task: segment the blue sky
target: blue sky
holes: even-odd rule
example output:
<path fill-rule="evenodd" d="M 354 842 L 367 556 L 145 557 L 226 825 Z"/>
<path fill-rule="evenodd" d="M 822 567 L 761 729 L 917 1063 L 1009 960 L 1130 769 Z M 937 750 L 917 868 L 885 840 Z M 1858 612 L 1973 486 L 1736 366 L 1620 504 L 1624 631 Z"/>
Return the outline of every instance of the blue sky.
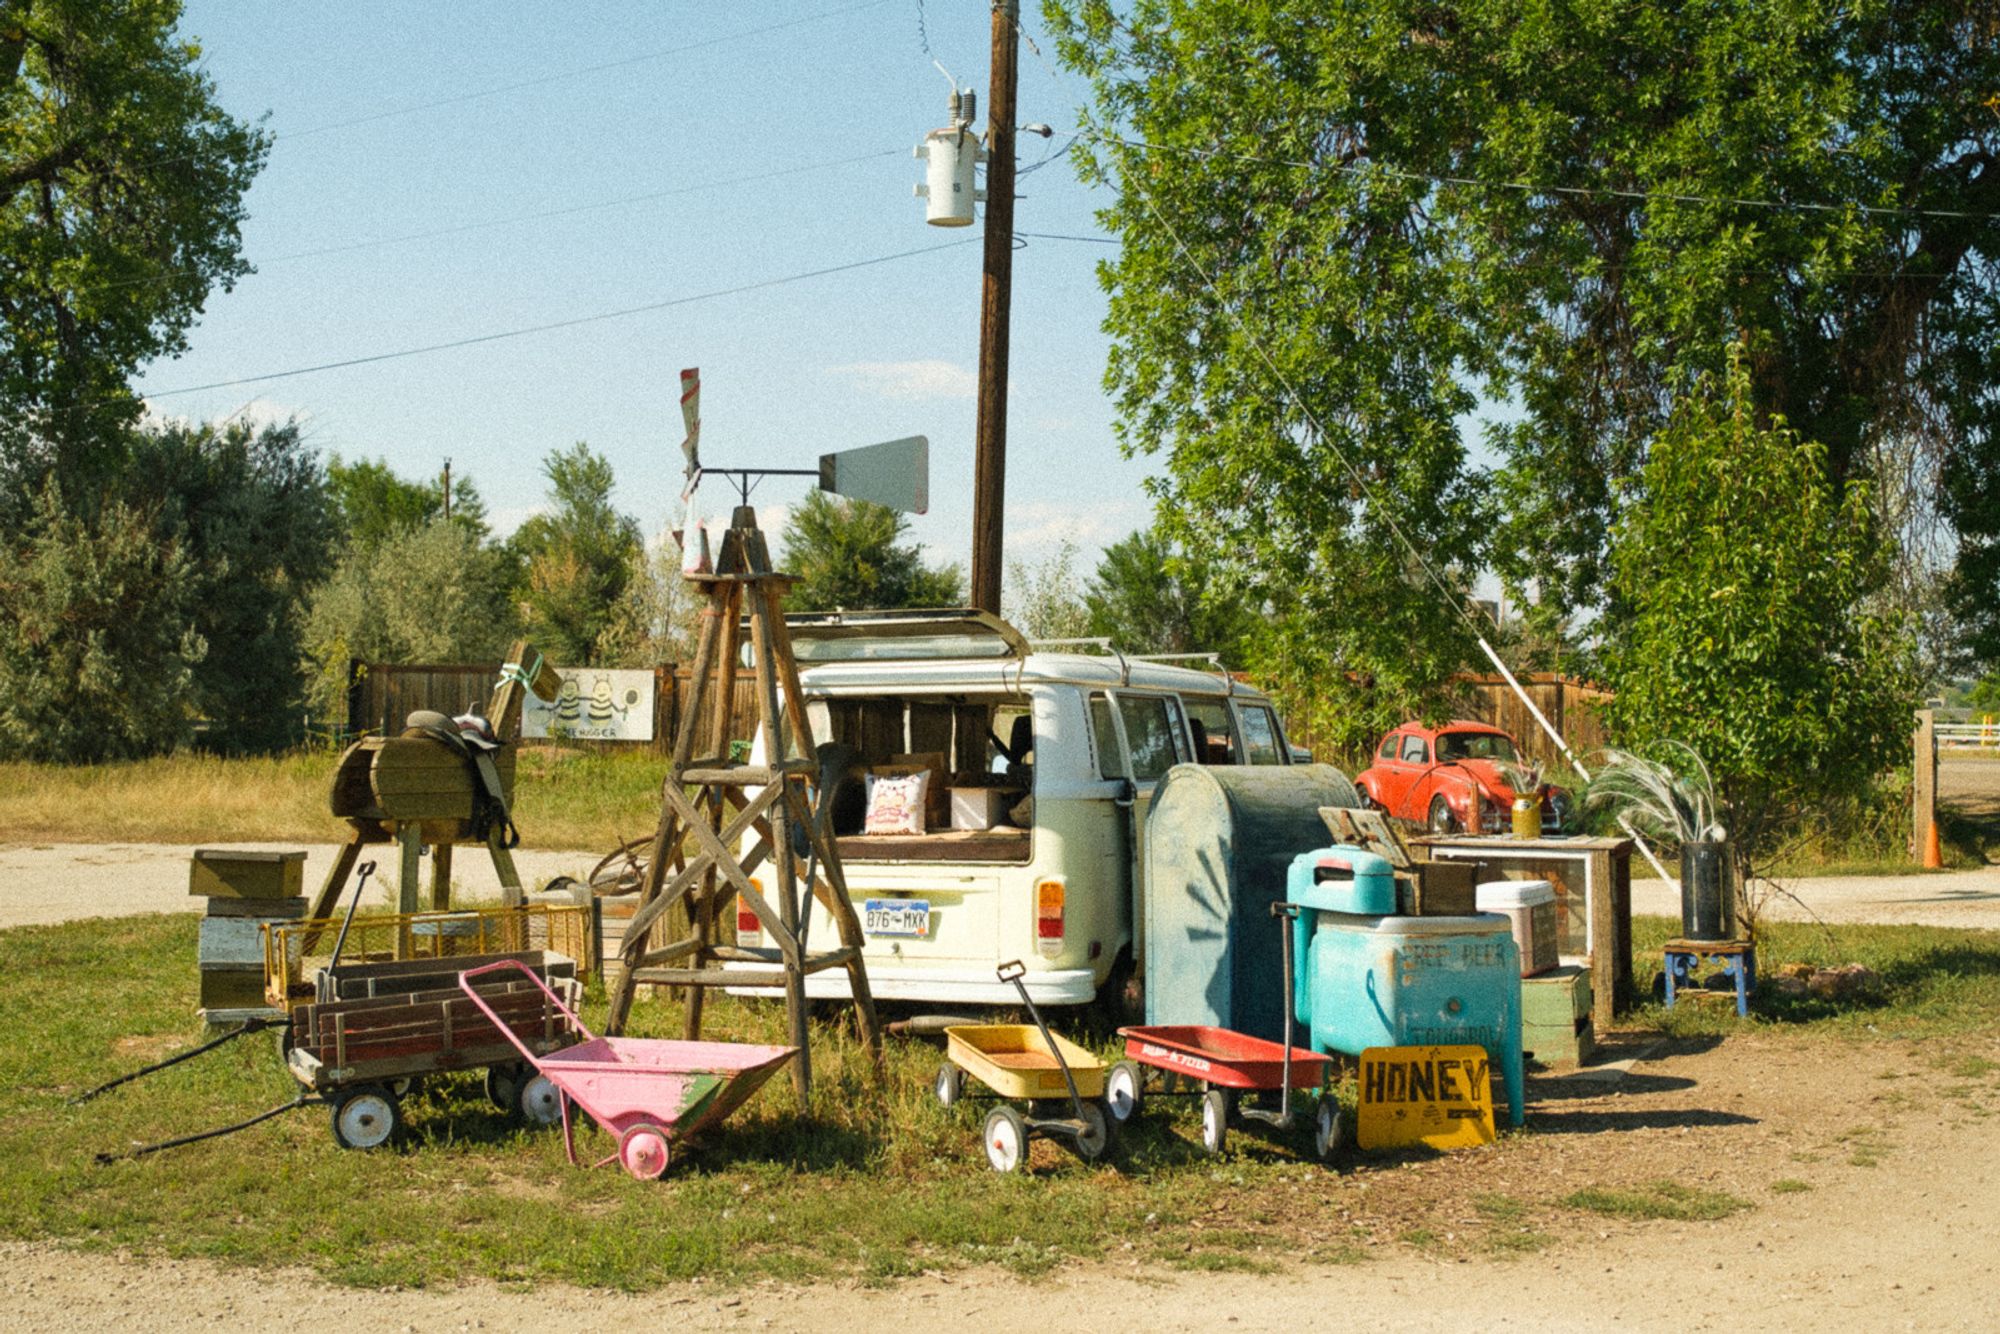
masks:
<path fill-rule="evenodd" d="M 678 370 L 701 367 L 704 461 L 809 467 L 820 452 L 922 432 L 932 440 L 931 511 L 911 531 L 936 557 L 968 559 L 981 251 L 974 243 L 822 277 L 448 351 L 187 394 L 177 390 L 663 303 L 977 236 L 924 225 L 912 147 L 944 120 L 948 85 L 932 58 L 979 92 L 985 125 L 989 0 L 817 0 L 575 5 L 309 3 L 262 5 L 190 0 L 180 30 L 198 41 L 223 106 L 280 136 L 246 203 L 245 254 L 259 271 L 210 300 L 184 356 L 152 365 L 139 384 L 159 413 L 199 418 L 299 416 L 322 451 L 383 459 L 404 475 L 432 474 L 446 457 L 475 479 L 504 531 L 542 503 L 544 456 L 583 439 L 615 465 L 620 505 L 653 534 L 678 515 Z M 1101 384 L 1107 342 L 1094 267 L 1109 247 L 1032 238 L 1015 255 L 1007 524 L 1008 557 L 1038 562 L 1067 534 L 1089 553 L 1147 522 L 1146 464 L 1120 458 Z M 1060 157 L 1022 179 L 1016 231 L 1095 236 L 1094 198 Z M 1061 72 L 1030 2 L 1020 60 L 1020 121 L 1072 129 L 1082 85 Z M 755 495 L 760 506 L 800 499 L 798 481 L 774 478 Z M 1049 151 L 1042 139 L 1022 136 L 1024 168 Z M 712 509 L 729 501 L 713 480 L 702 495 Z"/>

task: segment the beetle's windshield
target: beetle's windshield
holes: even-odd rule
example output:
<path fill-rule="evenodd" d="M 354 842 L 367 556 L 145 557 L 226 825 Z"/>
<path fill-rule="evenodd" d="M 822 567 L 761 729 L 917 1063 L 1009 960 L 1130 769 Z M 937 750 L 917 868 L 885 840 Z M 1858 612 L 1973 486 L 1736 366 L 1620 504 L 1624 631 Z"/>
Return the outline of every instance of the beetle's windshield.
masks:
<path fill-rule="evenodd" d="M 1445 733 L 1437 739 L 1438 758 L 1444 762 L 1472 759 L 1511 761 L 1516 760 L 1516 753 L 1510 740 L 1506 736 L 1486 733 Z"/>

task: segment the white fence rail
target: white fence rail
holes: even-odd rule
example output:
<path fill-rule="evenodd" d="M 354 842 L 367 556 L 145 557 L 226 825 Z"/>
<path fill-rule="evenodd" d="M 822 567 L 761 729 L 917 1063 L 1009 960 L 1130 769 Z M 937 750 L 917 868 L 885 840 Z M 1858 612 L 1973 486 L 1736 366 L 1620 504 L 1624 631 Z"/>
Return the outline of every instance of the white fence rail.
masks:
<path fill-rule="evenodd" d="M 1969 721 L 1937 722 L 1934 726 L 1936 745 L 1940 750 L 1951 749 L 1978 748 L 2000 749 L 2000 716 L 1990 716 Z"/>

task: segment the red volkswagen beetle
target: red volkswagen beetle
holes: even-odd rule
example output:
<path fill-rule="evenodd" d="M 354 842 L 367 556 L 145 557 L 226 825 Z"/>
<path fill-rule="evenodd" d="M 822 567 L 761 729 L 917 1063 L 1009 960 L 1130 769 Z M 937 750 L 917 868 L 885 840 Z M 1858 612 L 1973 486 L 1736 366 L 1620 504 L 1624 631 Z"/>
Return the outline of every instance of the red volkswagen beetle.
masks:
<path fill-rule="evenodd" d="M 1478 832 L 1499 832 L 1510 827 L 1510 810 L 1516 795 L 1505 766 L 1522 763 L 1518 748 L 1509 733 L 1479 721 L 1457 720 L 1435 727 L 1411 721 L 1389 732 L 1378 746 L 1373 764 L 1356 776 L 1356 783 L 1370 802 L 1391 816 L 1423 823 L 1435 834 L 1473 829 L 1473 792 L 1479 791 Z M 1561 789 L 1542 782 L 1538 788 L 1544 832 L 1559 830 L 1569 817 L 1569 795 Z"/>

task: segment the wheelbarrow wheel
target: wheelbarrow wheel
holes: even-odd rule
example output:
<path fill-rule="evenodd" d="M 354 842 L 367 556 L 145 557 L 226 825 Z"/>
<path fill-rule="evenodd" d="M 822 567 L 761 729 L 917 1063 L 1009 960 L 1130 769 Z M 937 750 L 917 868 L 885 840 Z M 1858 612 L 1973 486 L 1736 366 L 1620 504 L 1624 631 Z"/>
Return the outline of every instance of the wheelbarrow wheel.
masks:
<path fill-rule="evenodd" d="M 337 1144 L 346 1149 L 371 1150 L 387 1143 L 400 1128 L 401 1119 L 396 1099 L 387 1089 L 376 1085 L 362 1085 L 342 1091 L 332 1104 L 332 1127 Z"/>
<path fill-rule="evenodd" d="M 1338 1102 L 1329 1094 L 1322 1097 L 1316 1114 L 1314 1143 L 1317 1156 L 1323 1160 L 1332 1160 L 1344 1147 L 1347 1135 L 1346 1118 Z"/>
<path fill-rule="evenodd" d="M 950 1108 L 954 1106 L 962 1099 L 964 1090 L 964 1072 L 950 1062 L 942 1064 L 934 1082 L 934 1090 L 938 1101 L 943 1107 Z"/>
<path fill-rule="evenodd" d="M 547 1076 L 536 1072 L 521 1085 L 518 1100 L 520 1114 L 532 1125 L 546 1126 L 556 1124 L 561 1120 L 561 1092 Z"/>
<path fill-rule="evenodd" d="M 627 1128 L 620 1136 L 618 1151 L 619 1163 L 637 1180 L 652 1180 L 660 1178 L 667 1169 L 671 1155 L 667 1132 L 656 1124 L 640 1123 Z"/>
<path fill-rule="evenodd" d="M 490 1102 L 501 1111 L 511 1115 L 520 1112 L 519 1096 L 521 1089 L 521 1067 L 507 1064 L 497 1064 L 487 1067 L 484 1080 L 485 1093 Z"/>
<path fill-rule="evenodd" d="M 1009 1104 L 994 1108 L 984 1122 L 983 1141 L 989 1164 L 996 1172 L 1011 1173 L 1025 1171 L 1028 1157 L 1029 1132 L 1026 1120 L 1018 1110 Z"/>
<path fill-rule="evenodd" d="M 1113 1121 L 1123 1124 L 1139 1113 L 1144 1100 L 1144 1074 L 1137 1062 L 1121 1060 L 1112 1065 L 1106 1075 L 1104 1101 Z"/>
<path fill-rule="evenodd" d="M 1204 1094 L 1201 1104 L 1201 1138 L 1204 1149 L 1211 1154 L 1220 1155 L 1226 1146 L 1228 1123 L 1231 1108 L 1228 1092 L 1220 1088 L 1211 1088 Z"/>
<path fill-rule="evenodd" d="M 1097 1163 L 1110 1151 L 1114 1123 L 1108 1119 L 1104 1109 L 1095 1101 L 1083 1101 L 1081 1105 L 1081 1117 L 1084 1129 L 1076 1138 L 1075 1145 L 1078 1155 L 1085 1163 Z"/>

